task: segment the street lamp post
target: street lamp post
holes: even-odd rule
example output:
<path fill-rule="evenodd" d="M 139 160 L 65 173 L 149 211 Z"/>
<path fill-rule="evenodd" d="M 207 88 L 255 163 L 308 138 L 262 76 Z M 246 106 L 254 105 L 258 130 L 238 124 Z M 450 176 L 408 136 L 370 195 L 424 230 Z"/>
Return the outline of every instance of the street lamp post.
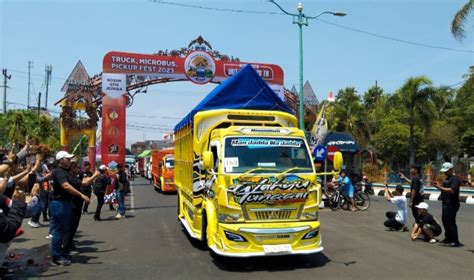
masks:
<path fill-rule="evenodd" d="M 290 13 L 286 11 L 277 3 L 273 0 L 268 1 L 274 4 L 284 13 L 293 17 L 293 24 L 297 24 L 299 28 L 299 79 L 300 83 L 299 98 L 299 128 L 304 130 L 304 107 L 303 76 L 303 26 L 308 26 L 308 19 L 315 19 L 319 17 L 324 14 L 331 14 L 335 16 L 345 16 L 347 13 L 337 12 L 325 11 L 315 16 L 306 16 L 303 12 L 303 6 L 301 2 L 299 2 L 297 8 L 298 14 Z"/>

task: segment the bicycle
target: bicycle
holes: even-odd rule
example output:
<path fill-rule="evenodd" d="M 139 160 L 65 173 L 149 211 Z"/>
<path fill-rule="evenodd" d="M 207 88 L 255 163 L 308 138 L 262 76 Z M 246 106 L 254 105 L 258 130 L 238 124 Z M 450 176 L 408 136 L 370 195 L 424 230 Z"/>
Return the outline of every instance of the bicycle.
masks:
<path fill-rule="evenodd" d="M 345 205 L 349 201 L 342 191 L 336 188 L 332 194 L 328 196 L 329 207 L 334 211 L 338 210 L 340 208 Z M 370 198 L 368 194 L 359 190 L 356 188 L 353 199 L 354 199 L 355 205 L 358 210 L 363 211 L 367 210 L 370 206 Z"/>

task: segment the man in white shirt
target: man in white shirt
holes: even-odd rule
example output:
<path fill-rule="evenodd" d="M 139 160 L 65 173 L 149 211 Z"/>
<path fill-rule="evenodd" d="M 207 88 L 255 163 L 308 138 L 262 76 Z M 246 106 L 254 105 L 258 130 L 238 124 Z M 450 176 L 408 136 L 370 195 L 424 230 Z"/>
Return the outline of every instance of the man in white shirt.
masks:
<path fill-rule="evenodd" d="M 387 184 L 385 186 L 385 196 L 387 200 L 392 202 L 392 203 L 396 204 L 397 208 L 397 212 L 386 212 L 387 219 L 384 223 L 385 227 L 386 227 L 390 230 L 408 231 L 408 228 L 406 227 L 407 221 L 407 200 L 405 196 L 403 196 L 403 187 L 399 185 L 396 186 L 395 191 L 395 195 L 389 192 Z"/>

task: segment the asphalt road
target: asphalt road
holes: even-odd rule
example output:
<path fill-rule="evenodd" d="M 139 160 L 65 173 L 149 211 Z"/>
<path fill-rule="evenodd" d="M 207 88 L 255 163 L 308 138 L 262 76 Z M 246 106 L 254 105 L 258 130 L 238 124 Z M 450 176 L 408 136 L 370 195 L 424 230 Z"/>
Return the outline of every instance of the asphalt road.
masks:
<path fill-rule="evenodd" d="M 78 242 L 79 254 L 73 255 L 73 264 L 68 267 L 52 267 L 48 266 L 49 241 L 45 239 L 48 228 L 30 229 L 24 221 L 25 233 L 10 245 L 10 266 L 18 270 L 12 279 L 30 278 L 75 279 L 179 279 L 334 279 L 472 279 L 474 272 L 474 205 L 463 204 L 458 214 L 458 223 L 460 239 L 464 246 L 460 248 L 448 248 L 419 241 L 411 242 L 408 232 L 388 232 L 383 228 L 384 212 L 396 207 L 380 197 L 373 197 L 371 208 L 367 212 L 332 211 L 327 209 L 321 210 L 323 245 L 325 249 L 323 253 L 307 256 L 291 256 L 241 259 L 224 258 L 214 255 L 200 243 L 189 238 L 178 223 L 176 215 L 176 194 L 166 195 L 155 192 L 149 183 L 141 178 L 133 182 L 133 195 L 127 198 L 128 209 L 127 218 L 119 221 L 112 220 L 114 213 L 105 208 L 102 216 L 109 220 L 94 222 L 91 214 L 83 215 L 79 230 Z M 433 214 L 440 221 L 441 211 L 440 202 L 429 202 Z M 90 210 L 96 206 L 93 200 Z"/>

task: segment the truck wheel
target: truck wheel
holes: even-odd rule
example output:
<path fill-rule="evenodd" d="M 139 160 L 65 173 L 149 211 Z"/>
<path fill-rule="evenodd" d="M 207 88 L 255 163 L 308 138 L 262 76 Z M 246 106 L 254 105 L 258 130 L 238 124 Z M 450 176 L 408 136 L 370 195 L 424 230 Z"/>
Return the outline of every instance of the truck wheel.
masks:
<path fill-rule="evenodd" d="M 207 225 L 208 225 L 206 212 L 204 210 L 203 212 L 201 234 L 201 240 L 203 243 L 203 244 L 207 246 Z"/>
<path fill-rule="evenodd" d="M 158 187 L 158 191 L 161 193 L 163 189 L 162 190 L 163 183 L 164 185 L 164 181 L 161 177 L 158 181 L 159 182 Z"/>
<path fill-rule="evenodd" d="M 178 221 L 180 221 L 181 211 L 180 199 L 180 195 L 178 191 L 177 198 L 177 207 Z"/>

